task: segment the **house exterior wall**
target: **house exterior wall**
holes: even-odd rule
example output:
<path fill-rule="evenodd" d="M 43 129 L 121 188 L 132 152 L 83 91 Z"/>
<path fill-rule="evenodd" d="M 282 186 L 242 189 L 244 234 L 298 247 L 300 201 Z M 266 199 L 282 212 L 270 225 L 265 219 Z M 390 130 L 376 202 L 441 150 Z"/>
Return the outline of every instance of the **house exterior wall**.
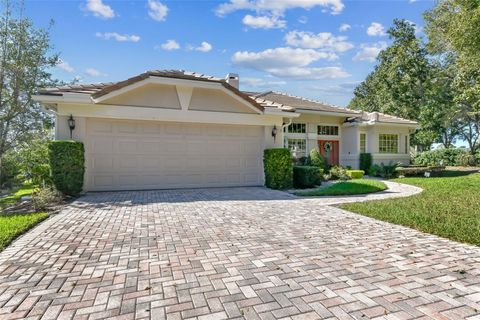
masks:
<path fill-rule="evenodd" d="M 179 100 L 175 86 L 171 85 L 147 84 L 143 86 L 111 98 L 104 101 L 103 104 L 119 105 L 140 106 L 156 108 L 181 109 Z"/>
<path fill-rule="evenodd" d="M 213 111 L 221 112 L 244 113 L 255 114 L 256 112 L 244 105 L 245 104 L 235 100 L 231 97 L 222 91 L 218 90 L 202 88 L 194 88 L 193 91 L 189 107 L 190 110 Z"/>
<path fill-rule="evenodd" d="M 366 152 L 372 154 L 372 160 L 374 164 L 394 162 L 398 162 L 406 165 L 410 163 L 410 156 L 408 151 L 409 139 L 409 128 L 404 126 L 381 124 L 362 126 L 344 123 L 346 117 L 336 116 L 337 117 L 309 114 L 302 114 L 301 116 L 292 121 L 292 123 L 305 123 L 308 131 L 304 134 L 285 132 L 284 146 L 287 146 L 287 139 L 306 139 L 306 155 L 313 149 L 318 149 L 318 140 L 339 140 L 339 149 L 340 165 L 359 169 L 360 145 L 360 133 L 366 133 Z M 398 134 L 398 153 L 394 154 L 379 153 L 379 134 Z M 339 136 L 324 136 L 316 134 L 318 125 L 335 125 L 339 127 Z M 407 148 L 405 148 L 405 137 L 407 137 Z"/>

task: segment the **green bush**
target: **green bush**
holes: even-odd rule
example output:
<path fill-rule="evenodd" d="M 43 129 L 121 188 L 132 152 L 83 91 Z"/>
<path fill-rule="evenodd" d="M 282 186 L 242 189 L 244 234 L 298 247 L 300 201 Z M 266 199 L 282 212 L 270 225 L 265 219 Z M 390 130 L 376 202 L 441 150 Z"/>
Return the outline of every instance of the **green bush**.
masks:
<path fill-rule="evenodd" d="M 49 157 L 49 150 L 48 146 L 50 142 L 47 138 L 39 138 L 31 141 L 27 144 L 21 145 L 16 152 L 15 158 L 16 157 L 21 176 L 25 180 L 31 181 L 34 185 L 43 186 L 47 186 L 52 185 L 51 171 Z"/>
<path fill-rule="evenodd" d="M 361 171 L 362 169 L 365 173 L 369 173 L 369 170 L 372 165 L 372 155 L 369 153 L 361 153 L 360 155 L 359 162 L 360 160 L 359 167 Z"/>
<path fill-rule="evenodd" d="M 39 189 L 34 191 L 32 195 L 32 204 L 35 211 L 42 211 L 46 210 L 51 206 L 60 203 L 62 198 L 58 191 L 50 187 L 42 187 Z"/>
<path fill-rule="evenodd" d="M 464 149 L 460 148 L 442 148 L 437 150 L 426 151 L 418 154 L 413 160 L 413 164 L 417 165 L 428 166 L 453 166 L 457 165 L 457 160 L 460 156 L 468 153 L 468 151 Z"/>
<path fill-rule="evenodd" d="M 456 165 L 459 166 L 474 166 L 478 163 L 477 162 L 476 156 L 475 156 L 470 153 L 465 153 L 463 154 L 459 154 L 456 159 Z"/>
<path fill-rule="evenodd" d="M 440 176 L 443 171 L 444 171 L 445 167 L 441 166 L 410 166 L 406 167 L 397 167 L 396 170 L 397 175 L 406 177 L 413 176 L 421 176 L 425 175 L 426 172 L 428 172 L 433 176 Z"/>
<path fill-rule="evenodd" d="M 4 188 L 7 189 L 13 188 L 16 185 L 21 184 L 18 178 L 20 171 L 14 152 L 9 152 L 0 160 L 0 189 Z"/>
<path fill-rule="evenodd" d="M 265 183 L 266 187 L 274 189 L 287 189 L 292 187 L 293 179 L 293 168 L 290 149 L 276 148 L 274 149 L 264 149 L 264 163 Z"/>
<path fill-rule="evenodd" d="M 363 170 L 347 170 L 347 175 L 348 175 L 350 179 L 360 179 L 364 177 L 365 171 Z"/>
<path fill-rule="evenodd" d="M 318 167 L 324 170 L 327 169 L 327 162 L 324 156 L 320 154 L 320 153 L 317 149 L 313 149 L 310 151 L 309 158 L 309 165 L 312 166 Z"/>
<path fill-rule="evenodd" d="M 399 165 L 398 163 L 395 163 L 391 161 L 386 166 L 383 162 L 379 165 L 375 164 L 371 166 L 369 170 L 369 174 L 372 176 L 376 176 L 381 177 L 386 179 L 390 179 L 396 175 L 396 170 Z"/>
<path fill-rule="evenodd" d="M 336 180 L 336 179 L 345 180 L 349 180 L 350 178 L 347 173 L 347 170 L 344 168 L 340 166 L 335 166 L 331 168 L 330 167 L 329 175 L 330 173 L 330 178 Z"/>
<path fill-rule="evenodd" d="M 74 141 L 52 141 L 49 145 L 49 156 L 53 182 L 57 190 L 67 195 L 76 195 L 82 192 L 85 167 L 84 148 L 83 143 Z"/>
<path fill-rule="evenodd" d="M 293 183 L 295 188 L 310 188 L 320 184 L 323 176 L 323 169 L 315 166 L 293 166 Z"/>

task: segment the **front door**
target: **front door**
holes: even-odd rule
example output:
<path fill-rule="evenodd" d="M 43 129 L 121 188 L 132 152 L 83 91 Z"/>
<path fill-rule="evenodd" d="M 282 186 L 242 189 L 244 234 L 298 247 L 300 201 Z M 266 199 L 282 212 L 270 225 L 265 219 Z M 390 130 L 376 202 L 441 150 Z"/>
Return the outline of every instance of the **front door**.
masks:
<path fill-rule="evenodd" d="M 327 160 L 330 165 L 339 165 L 339 141 L 335 140 L 319 140 L 318 143 L 320 152 Z"/>

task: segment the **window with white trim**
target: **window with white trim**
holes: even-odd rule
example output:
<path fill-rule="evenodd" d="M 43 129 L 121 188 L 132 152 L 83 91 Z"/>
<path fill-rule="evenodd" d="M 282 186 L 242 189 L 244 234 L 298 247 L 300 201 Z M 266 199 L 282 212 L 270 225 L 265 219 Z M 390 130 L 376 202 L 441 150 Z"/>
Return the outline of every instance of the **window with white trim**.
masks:
<path fill-rule="evenodd" d="M 366 153 L 366 133 L 360 133 L 360 153 Z"/>
<path fill-rule="evenodd" d="M 338 136 L 339 128 L 338 126 L 333 126 L 319 125 L 317 134 L 319 135 Z"/>
<path fill-rule="evenodd" d="M 380 134 L 379 137 L 379 153 L 385 153 L 394 154 L 398 153 L 398 135 L 396 134 Z"/>
<path fill-rule="evenodd" d="M 289 133 L 306 133 L 306 124 L 304 123 L 292 123 L 286 128 L 286 132 Z"/>
<path fill-rule="evenodd" d="M 292 152 L 292 156 L 295 158 L 300 158 L 304 156 L 306 156 L 306 139 L 287 139 L 288 149 Z"/>
<path fill-rule="evenodd" d="M 406 154 L 410 153 L 408 151 L 408 135 L 406 135 L 405 138 L 405 154 Z"/>

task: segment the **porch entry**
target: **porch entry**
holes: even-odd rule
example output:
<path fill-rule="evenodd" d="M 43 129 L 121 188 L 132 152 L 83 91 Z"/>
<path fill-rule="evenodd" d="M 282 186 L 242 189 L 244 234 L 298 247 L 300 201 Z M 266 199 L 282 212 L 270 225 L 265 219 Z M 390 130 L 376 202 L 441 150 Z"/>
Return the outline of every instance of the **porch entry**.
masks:
<path fill-rule="evenodd" d="M 320 140 L 318 141 L 319 149 L 320 153 L 325 157 L 330 165 L 339 165 L 339 141 L 337 140 Z"/>

